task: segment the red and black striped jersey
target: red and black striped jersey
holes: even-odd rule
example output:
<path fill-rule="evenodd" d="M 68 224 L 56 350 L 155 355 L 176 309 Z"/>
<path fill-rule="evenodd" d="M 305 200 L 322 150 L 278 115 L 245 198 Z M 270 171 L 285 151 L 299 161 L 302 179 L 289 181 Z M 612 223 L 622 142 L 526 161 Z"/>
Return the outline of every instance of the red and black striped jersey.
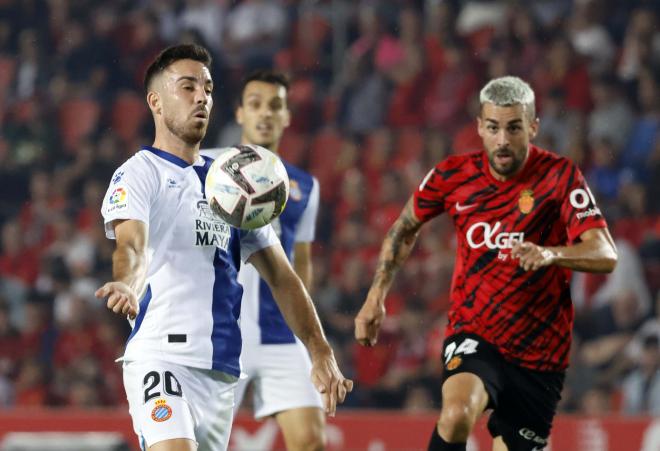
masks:
<path fill-rule="evenodd" d="M 457 233 L 458 248 L 451 290 L 449 318 L 446 335 L 462 332 L 476 333 L 496 346 L 507 360 L 527 368 L 543 371 L 558 371 L 567 368 L 573 318 L 573 309 L 569 287 L 570 271 L 554 265 L 534 271 L 524 271 L 510 255 L 514 241 L 526 241 L 545 246 L 562 246 L 577 240 L 582 233 L 592 228 L 603 228 L 607 225 L 579 169 L 568 159 L 530 145 L 528 158 L 522 171 L 511 179 L 503 182 L 495 179 L 490 172 L 486 152 L 480 152 L 450 157 L 440 163 L 427 174 L 414 195 L 414 212 L 422 222 L 448 211 L 453 219 Z"/>

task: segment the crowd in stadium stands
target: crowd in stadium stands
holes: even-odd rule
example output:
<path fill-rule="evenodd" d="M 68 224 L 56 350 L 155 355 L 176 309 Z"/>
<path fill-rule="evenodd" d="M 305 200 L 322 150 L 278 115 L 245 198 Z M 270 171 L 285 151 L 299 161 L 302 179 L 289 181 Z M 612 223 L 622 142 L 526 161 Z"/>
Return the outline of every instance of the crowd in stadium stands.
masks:
<path fill-rule="evenodd" d="M 536 143 L 579 162 L 614 232 L 620 261 L 612 275 L 574 274 L 575 344 L 562 407 L 564 412 L 660 414 L 660 35 L 658 11 L 652 2 L 601 0 L 478 1 L 474 0 L 320 1 L 210 0 L 0 0 L 0 406 L 110 406 L 125 403 L 118 363 L 129 329 L 127 322 L 110 314 L 92 292 L 109 277 L 113 243 L 105 238 L 99 208 L 114 168 L 153 137 L 141 83 L 145 66 L 166 44 L 198 41 L 214 53 L 215 110 L 204 148 L 236 143 L 237 131 L 232 114 L 238 80 L 253 68 L 272 66 L 289 74 L 293 81 L 288 99 L 294 118 L 282 144 L 284 158 L 309 169 L 320 180 L 322 201 L 316 242 L 314 299 L 345 374 L 357 383 L 346 404 L 355 407 L 402 408 L 410 412 L 438 408 L 442 339 L 456 243 L 447 217 L 426 224 L 416 250 L 399 275 L 387 305 L 389 315 L 377 347 L 358 347 L 353 338 L 353 318 L 367 291 L 382 238 L 425 173 L 444 156 L 480 149 L 474 118 L 478 111 L 478 88 L 491 77 L 514 73 L 529 80 L 536 92 L 541 131 Z"/>

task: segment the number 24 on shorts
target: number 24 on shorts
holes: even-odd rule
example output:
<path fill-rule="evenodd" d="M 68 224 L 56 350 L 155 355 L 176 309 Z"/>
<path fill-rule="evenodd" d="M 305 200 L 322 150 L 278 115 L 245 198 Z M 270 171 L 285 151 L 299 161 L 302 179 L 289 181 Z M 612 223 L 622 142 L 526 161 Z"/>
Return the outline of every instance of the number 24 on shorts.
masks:
<path fill-rule="evenodd" d="M 463 354 L 472 354 L 477 352 L 478 341 L 470 338 L 465 338 L 458 346 L 455 341 L 447 345 L 444 352 L 445 360 L 445 364 L 448 364 L 451 359 L 454 355 Z"/>

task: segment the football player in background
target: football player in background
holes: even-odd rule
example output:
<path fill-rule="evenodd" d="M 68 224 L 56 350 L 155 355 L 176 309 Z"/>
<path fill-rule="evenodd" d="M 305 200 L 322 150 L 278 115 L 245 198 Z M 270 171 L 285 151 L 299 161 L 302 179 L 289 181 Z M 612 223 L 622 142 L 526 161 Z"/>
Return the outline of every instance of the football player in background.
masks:
<path fill-rule="evenodd" d="M 131 319 L 132 330 L 122 359 L 124 383 L 134 428 L 144 450 L 223 450 L 227 448 L 233 415 L 234 391 L 240 372 L 241 336 L 238 323 L 242 290 L 236 278 L 242 262 L 251 262 L 271 289 L 287 322 L 309 351 L 312 361 L 311 376 L 315 386 L 323 395 L 326 410 L 332 414 L 353 383 L 343 378 L 303 283 L 293 270 L 270 225 L 251 231 L 240 231 L 229 226 L 211 213 L 204 195 L 204 182 L 213 159 L 199 155 L 199 144 L 205 135 L 212 106 L 213 81 L 209 70 L 211 59 L 206 49 L 196 45 L 179 45 L 164 50 L 147 69 L 145 77 L 146 99 L 155 121 L 155 138 L 152 146 L 144 146 L 114 172 L 102 209 L 107 237 L 117 240 L 113 256 L 113 279 L 97 290 L 97 297 L 106 298 L 108 308 Z"/>
<path fill-rule="evenodd" d="M 236 408 L 240 406 L 248 384 L 252 384 L 253 394 L 252 404 L 255 418 L 274 417 L 281 429 L 288 450 L 322 450 L 325 446 L 325 421 L 322 400 L 309 379 L 311 363 L 304 346 L 287 325 L 271 291 L 252 265 L 244 265 L 239 272 L 238 280 L 244 288 L 240 322 L 243 339 L 242 368 L 248 378 L 239 380 L 236 391 Z M 250 74 L 243 80 L 235 113 L 236 120 L 241 127 L 241 144 L 256 144 L 277 154 L 284 130 L 291 123 L 287 100 L 289 82 L 283 74 L 269 70 L 259 70 Z M 319 203 L 319 185 L 317 180 L 301 169 L 284 161 L 290 182 L 290 196 L 283 213 L 271 223 L 292 265 L 307 289 L 311 289 L 312 281 L 311 243 L 314 239 L 316 219 Z M 206 155 L 218 154 L 222 149 L 201 151 Z"/>
<path fill-rule="evenodd" d="M 569 288 L 570 270 L 610 273 L 617 262 L 617 253 L 605 221 L 580 171 L 570 160 L 530 144 L 538 130 L 534 92 L 522 79 L 509 76 L 491 80 L 480 92 L 481 110 L 476 122 L 485 151 L 450 157 L 435 166 L 425 177 L 384 239 L 375 276 L 366 300 L 355 319 L 355 337 L 362 345 L 375 345 L 386 312 L 384 303 L 395 274 L 411 252 L 421 227 L 427 221 L 444 212 L 451 216 L 457 232 L 458 246 L 444 346 L 444 364 L 441 413 L 429 443 L 429 450 L 465 450 L 468 437 L 480 415 L 487 409 L 493 409 L 487 425 L 498 450 L 541 450 L 546 446 L 562 388 L 570 350 L 573 310 Z"/>

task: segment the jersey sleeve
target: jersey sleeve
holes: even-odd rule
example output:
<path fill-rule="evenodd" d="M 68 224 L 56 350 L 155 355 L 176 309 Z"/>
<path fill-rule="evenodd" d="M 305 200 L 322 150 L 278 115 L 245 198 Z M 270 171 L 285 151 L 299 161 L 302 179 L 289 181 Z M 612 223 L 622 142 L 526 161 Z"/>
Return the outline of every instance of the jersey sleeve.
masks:
<path fill-rule="evenodd" d="M 134 157 L 116 170 L 112 177 L 102 205 L 101 211 L 104 221 L 106 238 L 115 239 L 114 229 L 111 223 L 115 220 L 139 220 L 148 225 L 151 202 L 156 192 L 154 176 L 144 169 L 140 168 Z"/>
<path fill-rule="evenodd" d="M 267 225 L 253 230 L 241 230 L 240 233 L 241 255 L 241 261 L 246 262 L 253 253 L 263 249 L 280 243 L 279 239 L 271 225 Z"/>
<path fill-rule="evenodd" d="M 320 195 L 320 190 L 318 181 L 314 178 L 312 187 L 307 204 L 303 213 L 298 227 L 296 233 L 295 242 L 310 242 L 314 241 L 315 235 L 316 222 L 318 211 Z"/>
<path fill-rule="evenodd" d="M 606 228 L 607 224 L 603 216 L 601 211 L 596 204 L 595 198 L 588 186 L 580 170 L 571 162 L 569 170 L 565 171 L 563 180 L 558 181 L 563 188 L 556 190 L 564 195 L 561 203 L 560 216 L 566 227 L 568 237 L 570 242 L 574 242 L 581 234 L 590 229 L 595 228 Z"/>
<path fill-rule="evenodd" d="M 428 172 L 413 195 L 414 203 L 414 211 L 416 216 L 420 221 L 425 222 L 442 213 L 446 210 L 445 199 L 454 187 L 448 182 L 448 178 L 455 174 L 458 170 L 455 166 L 453 159 L 448 159 L 439 163 Z"/>

